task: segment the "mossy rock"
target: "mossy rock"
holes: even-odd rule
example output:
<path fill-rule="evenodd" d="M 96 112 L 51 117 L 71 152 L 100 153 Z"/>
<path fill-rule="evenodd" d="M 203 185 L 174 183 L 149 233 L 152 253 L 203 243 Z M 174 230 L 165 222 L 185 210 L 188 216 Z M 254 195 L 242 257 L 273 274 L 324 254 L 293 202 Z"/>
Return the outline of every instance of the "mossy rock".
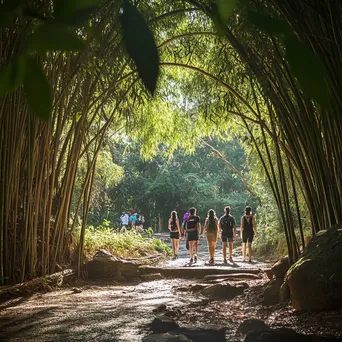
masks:
<path fill-rule="evenodd" d="M 326 230 L 320 232 L 313 237 L 303 252 L 300 259 L 288 270 L 285 281 L 289 287 L 291 303 L 294 308 L 300 310 L 309 310 L 316 311 L 342 308 L 342 292 L 340 291 L 342 284 L 342 224 L 338 224 Z"/>

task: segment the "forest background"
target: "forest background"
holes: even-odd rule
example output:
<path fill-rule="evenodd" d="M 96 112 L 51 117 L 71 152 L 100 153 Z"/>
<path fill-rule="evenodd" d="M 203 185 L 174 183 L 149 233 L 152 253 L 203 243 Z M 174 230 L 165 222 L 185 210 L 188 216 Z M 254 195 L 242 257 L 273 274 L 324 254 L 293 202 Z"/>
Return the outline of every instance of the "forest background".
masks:
<path fill-rule="evenodd" d="M 339 222 L 341 218 L 341 93 L 339 78 L 341 63 L 339 24 L 342 16 L 337 2 L 329 1 L 213 1 L 110 1 L 18 0 L 1 2 L 1 36 L 0 121 L 0 167 L 1 171 L 0 208 L 0 283 L 9 283 L 53 272 L 58 264 L 70 262 L 74 233 L 79 231 L 78 268 L 82 266 L 84 239 L 90 209 L 93 217 L 104 210 L 100 201 L 112 201 L 119 210 L 137 201 L 136 194 L 155 195 L 140 200 L 157 206 L 164 220 L 172 205 L 160 202 L 160 198 L 176 172 L 180 161 L 189 168 L 188 173 L 200 185 L 195 203 L 202 210 L 212 199 L 211 206 L 234 200 L 233 194 L 244 191 L 236 186 L 226 187 L 232 180 L 213 173 L 212 166 L 219 163 L 243 168 L 232 173 L 239 178 L 248 180 L 249 189 L 262 204 L 259 223 L 269 237 L 266 226 L 276 232 L 281 226 L 291 264 L 297 260 L 308 229 L 312 235 Z M 208 142 L 221 152 L 223 158 L 196 166 L 196 162 L 207 158 L 202 146 L 196 155 L 181 156 L 180 148 L 192 153 L 200 143 L 208 148 Z M 144 170 L 147 179 L 142 190 L 133 179 Z M 182 197 L 177 204 L 180 210 L 190 203 L 191 198 Z M 148 178 L 157 165 L 164 165 L 156 178 Z M 114 142 L 123 130 L 129 138 Z M 244 151 L 239 158 L 232 154 L 235 147 Z M 218 179 L 215 186 L 209 186 L 208 176 Z M 123 204 L 122 193 L 134 195 Z M 137 154 L 147 159 L 157 156 L 154 161 L 140 161 Z M 247 200 L 243 193 L 240 209 Z M 240 216 L 237 203 L 236 217 Z"/>

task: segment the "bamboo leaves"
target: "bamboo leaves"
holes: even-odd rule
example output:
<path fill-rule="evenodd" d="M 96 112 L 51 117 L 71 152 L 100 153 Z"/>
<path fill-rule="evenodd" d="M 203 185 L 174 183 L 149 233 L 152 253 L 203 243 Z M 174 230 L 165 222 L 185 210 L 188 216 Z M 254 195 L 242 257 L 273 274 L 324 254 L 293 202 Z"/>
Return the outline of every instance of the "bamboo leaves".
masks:
<path fill-rule="evenodd" d="M 136 8 L 127 0 L 123 0 L 123 12 L 121 16 L 121 23 L 123 38 L 128 54 L 132 58 L 136 65 L 140 76 L 144 84 L 151 94 L 153 95 L 155 91 L 159 72 L 159 56 L 154 38 L 144 18 Z"/>
<path fill-rule="evenodd" d="M 15 60 L 9 63 L 4 70 L 0 75 L 0 96 L 3 96 L 15 90 L 17 86 L 23 83 L 25 77 L 26 61 L 25 57 L 20 57 Z"/>
<path fill-rule="evenodd" d="M 299 41 L 297 38 L 291 36 L 285 39 L 286 55 L 287 62 L 288 62 L 292 73 L 298 80 L 301 87 L 310 97 L 314 99 L 324 107 L 328 107 L 329 103 L 329 93 L 324 76 L 324 67 L 319 59 L 308 46 Z"/>
<path fill-rule="evenodd" d="M 307 95 L 324 107 L 328 107 L 329 103 L 329 92 L 324 75 L 325 74 L 324 67 L 319 58 L 309 46 L 299 40 L 296 36 L 291 33 L 291 29 L 281 21 L 266 14 L 252 11 L 248 11 L 248 21 L 256 27 L 270 36 L 280 36 L 283 40 L 286 52 L 285 53 L 286 60 L 294 77 L 297 79 L 300 86 Z"/>
<path fill-rule="evenodd" d="M 29 106 L 35 115 L 41 119 L 46 120 L 50 118 L 52 110 L 52 95 L 50 87 L 46 77 L 39 66 L 30 57 L 27 61 L 26 74 L 24 85 L 24 89 Z"/>
<path fill-rule="evenodd" d="M 48 22 L 39 26 L 35 31 L 29 38 L 28 46 L 29 50 L 33 52 L 60 51 L 60 50 L 67 51 L 81 51 L 85 49 L 85 42 L 74 34 L 70 30 L 67 26 L 57 23 L 53 22 Z"/>

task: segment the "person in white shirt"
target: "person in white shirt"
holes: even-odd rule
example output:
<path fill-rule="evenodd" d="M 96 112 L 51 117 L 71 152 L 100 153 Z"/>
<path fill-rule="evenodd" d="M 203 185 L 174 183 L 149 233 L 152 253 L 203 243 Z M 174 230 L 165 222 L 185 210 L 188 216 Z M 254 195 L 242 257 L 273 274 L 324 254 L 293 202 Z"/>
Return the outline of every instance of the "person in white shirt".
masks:
<path fill-rule="evenodd" d="M 121 227 L 119 228 L 127 228 L 129 223 L 129 215 L 127 213 L 123 212 L 122 213 L 122 214 L 120 218 Z"/>

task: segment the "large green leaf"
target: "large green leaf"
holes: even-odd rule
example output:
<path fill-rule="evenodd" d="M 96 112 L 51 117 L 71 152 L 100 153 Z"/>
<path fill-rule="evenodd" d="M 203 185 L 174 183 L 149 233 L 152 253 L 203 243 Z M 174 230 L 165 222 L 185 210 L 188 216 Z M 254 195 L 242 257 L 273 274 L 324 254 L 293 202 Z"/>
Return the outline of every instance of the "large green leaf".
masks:
<path fill-rule="evenodd" d="M 41 69 L 36 62 L 31 59 L 28 59 L 25 79 L 24 84 L 24 89 L 29 107 L 36 116 L 43 120 L 46 120 L 50 118 L 52 114 L 52 94 L 51 89 L 46 77 Z"/>
<path fill-rule="evenodd" d="M 137 9 L 127 0 L 123 0 L 123 12 L 121 16 L 121 24 L 124 43 L 129 54 L 136 64 L 140 76 L 143 82 L 152 95 L 154 94 L 159 73 L 159 58 L 157 49 L 154 38 L 144 18 Z"/>
<path fill-rule="evenodd" d="M 99 4 L 103 0 L 54 0 L 54 17 L 59 21 L 67 23 L 71 25 L 77 25 L 75 26 L 81 25 L 88 20 L 89 20 Z"/>
<path fill-rule="evenodd" d="M 28 47 L 30 51 L 34 51 L 39 52 L 60 50 L 67 51 L 80 51 L 85 48 L 85 44 L 83 40 L 79 38 L 73 33 L 65 25 L 52 22 L 48 22 L 39 26 L 35 31 L 29 38 L 28 43 Z"/>
<path fill-rule="evenodd" d="M 283 23 L 279 20 L 271 17 L 271 16 L 257 12 L 252 11 L 248 11 L 247 18 L 249 22 L 259 29 L 265 32 L 270 35 L 283 34 L 289 33 L 289 29 L 286 24 Z"/>
<path fill-rule="evenodd" d="M 15 60 L 9 63 L 0 75 L 0 96 L 3 96 L 15 90 L 15 88 L 24 82 L 25 73 L 26 67 L 26 60 L 24 57 L 20 57 Z"/>
<path fill-rule="evenodd" d="M 314 54 L 313 50 L 293 36 L 290 36 L 285 39 L 286 57 L 288 63 L 291 71 L 298 81 L 304 92 L 323 106 L 327 107 L 329 103 L 329 92 L 324 75 L 325 74 L 324 67 L 318 57 Z"/>
<path fill-rule="evenodd" d="M 228 20 L 236 6 L 236 0 L 217 0 L 217 4 L 219 15 L 223 22 L 225 22 Z"/>

